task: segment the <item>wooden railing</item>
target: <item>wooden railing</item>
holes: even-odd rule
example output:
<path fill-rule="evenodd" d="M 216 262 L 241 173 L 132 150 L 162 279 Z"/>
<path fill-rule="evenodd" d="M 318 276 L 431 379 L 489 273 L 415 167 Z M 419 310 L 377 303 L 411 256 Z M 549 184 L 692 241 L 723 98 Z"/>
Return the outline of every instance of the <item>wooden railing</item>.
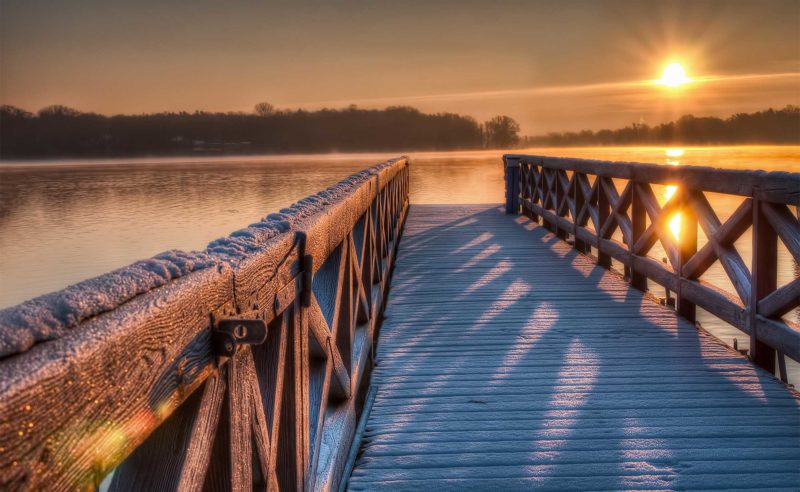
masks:
<path fill-rule="evenodd" d="M 195 271 L 79 323 L 63 335 L 0 359 L 0 490 L 65 490 L 95 488 L 112 469 L 111 490 L 335 490 L 340 483 L 370 367 L 374 341 L 396 247 L 408 206 L 408 164 L 403 157 L 366 170 L 321 193 L 302 201 L 292 210 L 273 219 L 268 227 L 284 229 L 251 253 Z M 248 234 L 257 235 L 261 229 L 254 227 Z"/>
<path fill-rule="evenodd" d="M 648 278 L 674 292 L 677 313 L 694 322 L 698 306 L 748 334 L 750 338 L 750 355 L 756 364 L 775 374 L 777 359 L 780 378 L 787 380 L 785 356 L 800 362 L 800 327 L 785 316 L 800 305 L 800 278 L 778 288 L 778 241 L 782 242 L 795 261 L 800 262 L 800 222 L 789 206 L 800 206 L 800 173 L 729 170 L 687 166 L 673 166 L 522 155 L 505 155 L 504 162 L 506 177 L 506 212 L 521 213 L 542 224 L 564 240 L 570 237 L 577 251 L 588 254 L 594 247 L 598 264 L 610 269 L 612 259 L 620 261 L 632 286 L 646 291 Z M 706 192 L 745 197 L 736 210 L 723 222 L 719 218 Z M 731 293 L 700 278 L 718 259 L 736 292 Z M 752 273 L 734 244 L 748 229 L 752 229 Z M 672 196 L 660 205 L 652 185 L 673 185 Z M 648 255 L 657 243 L 661 243 L 667 262 Z M 681 214 L 677 235 L 668 226 L 675 214 Z M 698 249 L 698 226 L 708 241 Z M 620 230 L 622 242 L 611 237 Z"/>

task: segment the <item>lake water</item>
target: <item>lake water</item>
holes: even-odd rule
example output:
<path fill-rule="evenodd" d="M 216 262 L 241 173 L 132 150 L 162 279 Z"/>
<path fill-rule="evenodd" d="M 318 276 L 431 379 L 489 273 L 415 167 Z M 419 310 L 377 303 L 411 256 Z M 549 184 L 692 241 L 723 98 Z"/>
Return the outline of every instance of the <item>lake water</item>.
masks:
<path fill-rule="evenodd" d="M 224 236 L 372 164 L 395 155 L 390 153 L 337 155 L 160 158 L 93 161 L 0 162 L 0 309 L 170 249 L 202 249 L 212 239 Z M 411 203 L 501 203 L 504 195 L 500 150 L 411 154 Z M 727 168 L 777 170 L 800 172 L 800 146 L 742 146 L 669 149 L 661 147 L 576 148 L 538 148 L 523 151 L 536 154 L 685 165 L 692 164 Z M 744 334 L 720 325 L 708 316 L 701 313 L 700 320 L 728 343 L 736 336 L 747 346 Z M 799 273 L 787 251 L 780 251 L 780 284 L 786 283 Z M 742 200 L 730 197 L 711 196 L 722 221 Z M 721 269 L 717 265 L 704 277 L 728 289 Z M 736 245 L 749 265 L 750 239 L 746 235 Z M 661 189 L 657 191 L 663 201 L 670 190 Z M 653 288 L 659 296 L 664 290 Z"/>

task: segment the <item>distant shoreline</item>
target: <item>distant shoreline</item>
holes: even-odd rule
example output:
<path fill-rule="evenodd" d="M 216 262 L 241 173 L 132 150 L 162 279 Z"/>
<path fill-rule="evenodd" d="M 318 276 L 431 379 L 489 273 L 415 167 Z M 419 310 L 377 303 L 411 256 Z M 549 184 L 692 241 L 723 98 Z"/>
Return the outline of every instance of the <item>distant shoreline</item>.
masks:
<path fill-rule="evenodd" d="M 800 145 L 800 107 L 794 106 L 733 115 L 727 118 L 684 116 L 674 121 L 653 126 L 637 123 L 620 129 L 587 130 L 520 137 L 518 123 L 508 116 L 497 116 L 481 124 L 469 116 L 451 113 L 426 114 L 412 107 L 390 107 L 380 110 L 367 110 L 354 107 L 338 110 L 325 109 L 317 111 L 261 109 L 253 113 L 168 113 L 107 116 L 80 111 L 62 106 L 51 106 L 34 113 L 10 106 L 0 106 L 0 161 L 14 161 L 74 158 L 87 159 L 198 157 L 317 155 L 331 153 L 388 153 L 398 148 L 400 153 L 544 147 L 700 146 L 759 145 Z"/>
<path fill-rule="evenodd" d="M 254 162 L 279 162 L 312 160 L 345 160 L 362 159 L 366 161 L 379 160 L 404 155 L 409 156 L 412 160 L 416 157 L 425 159 L 477 158 L 495 155 L 499 158 L 503 153 L 550 154 L 552 149 L 579 149 L 583 151 L 593 149 L 606 151 L 616 149 L 663 150 L 677 148 L 687 151 L 713 151 L 723 149 L 785 148 L 796 151 L 800 167 L 800 144 L 780 144 L 758 143 L 752 144 L 691 145 L 672 144 L 662 145 L 573 145 L 524 147 L 509 149 L 480 149 L 397 151 L 330 152 L 322 153 L 265 153 L 200 155 L 196 154 L 168 155 L 95 156 L 33 157 L 8 159 L 0 158 L 0 171 L 5 170 L 39 168 L 54 168 L 104 166 L 181 165 L 218 165 L 228 162 L 232 164 Z"/>

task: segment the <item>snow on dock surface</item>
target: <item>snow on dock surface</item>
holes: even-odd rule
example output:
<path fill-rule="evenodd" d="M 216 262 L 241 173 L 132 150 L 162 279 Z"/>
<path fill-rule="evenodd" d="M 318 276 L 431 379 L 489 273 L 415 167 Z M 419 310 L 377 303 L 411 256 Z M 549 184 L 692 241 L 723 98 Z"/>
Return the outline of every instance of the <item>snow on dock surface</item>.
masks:
<path fill-rule="evenodd" d="M 402 237 L 381 332 L 372 384 L 378 387 L 349 486 L 350 490 L 478 490 L 741 489 L 800 490 L 800 398 L 771 376 L 751 365 L 746 359 L 646 297 L 525 218 L 505 215 L 495 206 L 412 205 Z"/>

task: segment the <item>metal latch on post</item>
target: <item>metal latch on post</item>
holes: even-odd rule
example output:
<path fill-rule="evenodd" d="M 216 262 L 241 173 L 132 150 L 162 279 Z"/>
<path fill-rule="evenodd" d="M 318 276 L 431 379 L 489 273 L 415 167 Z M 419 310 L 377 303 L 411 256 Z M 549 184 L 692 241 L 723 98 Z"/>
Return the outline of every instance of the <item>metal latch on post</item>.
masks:
<path fill-rule="evenodd" d="M 267 326 L 263 320 L 255 319 L 251 320 L 235 319 L 223 319 L 218 322 L 216 327 L 212 332 L 212 347 L 215 353 L 219 356 L 230 357 L 234 355 L 242 345 L 259 345 L 265 342 L 267 337 Z"/>

